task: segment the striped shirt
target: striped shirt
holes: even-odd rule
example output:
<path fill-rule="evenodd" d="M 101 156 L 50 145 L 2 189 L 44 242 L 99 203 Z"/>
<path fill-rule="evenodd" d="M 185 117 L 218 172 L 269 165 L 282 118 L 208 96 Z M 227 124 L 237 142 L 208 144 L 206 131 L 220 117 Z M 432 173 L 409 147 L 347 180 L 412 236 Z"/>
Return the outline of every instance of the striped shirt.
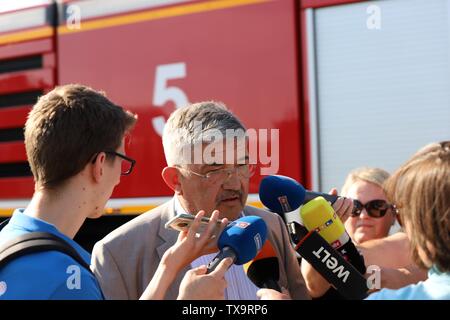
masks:
<path fill-rule="evenodd" d="M 228 285 L 225 291 L 225 300 L 259 300 L 255 293 L 260 289 L 256 287 L 246 275 L 242 265 L 237 265 L 233 264 L 228 270 L 225 274 L 225 279 Z M 217 253 L 213 253 L 199 257 L 191 263 L 191 267 L 195 268 L 202 265 L 206 265 L 215 257 Z M 179 201 L 177 196 L 174 196 L 175 210 L 175 214 L 187 213 L 181 205 Z M 245 216 L 243 212 L 241 212 L 241 216 Z"/>

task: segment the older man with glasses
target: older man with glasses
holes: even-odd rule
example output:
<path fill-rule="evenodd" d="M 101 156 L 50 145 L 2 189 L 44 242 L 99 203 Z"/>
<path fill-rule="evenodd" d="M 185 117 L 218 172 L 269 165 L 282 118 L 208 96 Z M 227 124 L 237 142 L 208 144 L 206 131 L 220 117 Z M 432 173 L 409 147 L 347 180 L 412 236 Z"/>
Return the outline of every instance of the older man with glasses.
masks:
<path fill-rule="evenodd" d="M 255 215 L 263 218 L 268 227 L 267 241 L 271 243 L 277 256 L 279 264 L 279 285 L 294 299 L 309 299 L 296 257 L 291 245 L 284 223 L 278 215 L 246 205 L 249 188 L 249 180 L 256 168 L 249 161 L 248 149 L 242 135 L 246 129 L 241 123 L 223 104 L 215 102 L 201 102 L 178 109 L 170 116 L 163 132 L 163 143 L 167 166 L 162 171 L 162 176 L 165 182 L 174 192 L 174 197 L 166 203 L 134 219 L 111 233 L 95 245 L 93 252 L 93 266 L 105 296 L 114 299 L 134 299 L 140 295 L 153 275 L 163 254 L 177 239 L 177 231 L 165 229 L 165 224 L 176 215 L 182 213 L 195 214 L 203 209 L 208 216 L 218 209 L 221 218 L 226 218 L 231 221 L 247 215 Z M 246 276 L 241 265 L 232 265 L 225 275 L 228 286 L 225 292 L 225 299 L 246 300 L 258 299 L 258 289 Z M 191 265 L 179 271 L 177 278 L 167 292 L 165 299 L 175 299 L 183 276 L 189 269 L 208 264 L 218 250 L 214 244 L 199 256 L 194 257 Z M 228 145 L 230 132 L 241 132 L 231 138 L 234 143 Z"/>

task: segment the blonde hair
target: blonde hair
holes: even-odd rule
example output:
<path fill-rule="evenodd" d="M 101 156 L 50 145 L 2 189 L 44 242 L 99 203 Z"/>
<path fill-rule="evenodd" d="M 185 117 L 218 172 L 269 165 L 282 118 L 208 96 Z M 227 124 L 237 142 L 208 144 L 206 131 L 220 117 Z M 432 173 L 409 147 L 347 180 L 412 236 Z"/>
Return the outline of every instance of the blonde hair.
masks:
<path fill-rule="evenodd" d="M 341 190 L 341 195 L 345 196 L 350 188 L 353 184 L 359 181 L 363 181 L 372 183 L 382 188 L 385 181 L 389 178 L 390 174 L 386 171 L 382 169 L 378 168 L 365 167 L 361 167 L 351 171 L 348 175 Z"/>
<path fill-rule="evenodd" d="M 423 250 L 427 260 L 431 261 L 443 272 L 450 272 L 450 140 L 438 143 L 432 143 L 419 150 L 416 154 L 398 169 L 386 183 L 385 188 L 388 198 L 399 208 L 399 214 L 403 221 L 410 225 L 411 232 L 410 239 L 412 245 L 413 257 L 417 264 L 423 267 L 428 267 L 419 255 L 419 249 Z"/>

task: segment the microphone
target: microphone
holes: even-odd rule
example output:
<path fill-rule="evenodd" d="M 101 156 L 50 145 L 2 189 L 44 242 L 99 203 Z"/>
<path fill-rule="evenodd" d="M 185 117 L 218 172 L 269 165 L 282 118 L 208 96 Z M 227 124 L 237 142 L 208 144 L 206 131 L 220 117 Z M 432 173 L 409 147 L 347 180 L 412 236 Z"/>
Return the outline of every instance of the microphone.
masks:
<path fill-rule="evenodd" d="M 263 219 L 257 216 L 246 216 L 229 223 L 220 235 L 218 241 L 218 247 L 220 251 L 210 262 L 207 267 L 207 274 L 213 271 L 223 259 L 228 257 L 232 258 L 234 264 L 241 265 L 253 259 L 261 249 L 266 241 L 267 233 L 267 226 Z"/>
<path fill-rule="evenodd" d="M 271 175 L 263 178 L 260 184 L 259 195 L 261 202 L 268 208 L 278 213 L 294 211 L 302 205 L 319 196 L 323 197 L 328 201 L 333 203 L 337 200 L 338 196 L 305 190 L 303 186 L 295 180 L 289 177 L 280 175 Z"/>
<path fill-rule="evenodd" d="M 332 204 L 334 204 L 335 203 L 339 196 L 335 195 L 331 195 L 329 194 L 311 191 L 307 190 L 305 193 L 305 198 L 303 202 L 304 205 L 313 199 L 318 197 L 322 197 L 328 201 Z M 344 198 L 346 197 L 341 197 Z"/>
<path fill-rule="evenodd" d="M 279 276 L 279 266 L 278 259 L 272 245 L 269 241 L 266 241 L 263 247 L 256 257 L 250 261 L 244 264 L 244 270 L 248 277 L 257 287 L 262 288 L 274 289 L 275 290 L 281 292 L 281 288 L 278 284 Z"/>
<path fill-rule="evenodd" d="M 315 198 L 301 207 L 300 212 L 301 218 L 305 227 L 310 231 L 315 230 L 335 249 L 349 262 L 362 274 L 365 274 L 366 268 L 363 256 L 359 253 L 345 229 L 344 225 L 332 207 L 324 198 L 319 196 L 320 197 Z"/>
<path fill-rule="evenodd" d="M 320 236 L 315 230 L 308 231 L 305 227 L 296 222 L 292 222 L 289 226 L 295 229 L 294 233 L 300 240 L 295 247 L 296 252 L 300 254 L 303 258 L 311 264 L 313 268 L 333 286 L 344 298 L 348 299 L 361 300 L 367 297 L 367 290 L 368 292 L 367 282 L 363 275 L 356 270 L 354 266 L 345 260 L 342 255 L 332 248 L 325 239 Z"/>
<path fill-rule="evenodd" d="M 332 284 L 341 295 L 348 299 L 364 299 L 367 295 L 368 288 L 366 280 L 360 272 L 352 265 L 348 262 L 323 238 L 314 230 L 308 231 L 307 228 L 296 222 L 291 222 L 287 224 L 288 230 L 292 240 L 295 245 L 295 250 L 299 255 L 310 263 L 316 271 Z M 285 214 L 298 208 L 304 201 L 306 193 L 303 188 L 298 182 L 291 178 L 282 176 L 269 176 L 264 178 L 261 182 L 259 194 L 261 200 L 269 210 L 278 214 L 283 218 Z"/>
<path fill-rule="evenodd" d="M 260 199 L 263 204 L 272 211 L 282 215 L 285 213 L 293 211 L 300 207 L 304 201 L 306 194 L 306 190 L 295 180 L 289 177 L 277 175 L 270 176 L 267 176 L 262 179 L 260 183 L 259 194 Z M 284 221 L 284 216 L 282 216 L 282 217 Z"/>

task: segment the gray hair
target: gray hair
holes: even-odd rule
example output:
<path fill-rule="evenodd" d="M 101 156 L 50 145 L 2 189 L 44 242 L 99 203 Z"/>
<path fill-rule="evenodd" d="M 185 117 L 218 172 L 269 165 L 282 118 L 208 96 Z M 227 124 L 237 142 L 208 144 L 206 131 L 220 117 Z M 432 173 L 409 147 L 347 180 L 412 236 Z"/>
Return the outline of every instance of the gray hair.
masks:
<path fill-rule="evenodd" d="M 212 139 L 216 140 L 218 136 L 225 137 L 229 137 L 230 132 L 239 132 L 239 135 L 244 134 L 246 129 L 236 116 L 232 114 L 222 102 L 210 101 L 205 101 L 189 105 L 178 109 L 171 114 L 164 128 L 162 137 L 164 150 L 166 161 L 168 166 L 179 165 L 188 163 L 192 163 L 192 160 L 190 151 L 196 146 L 206 143 L 210 143 Z M 186 156 L 186 151 L 188 151 L 189 156 Z"/>

